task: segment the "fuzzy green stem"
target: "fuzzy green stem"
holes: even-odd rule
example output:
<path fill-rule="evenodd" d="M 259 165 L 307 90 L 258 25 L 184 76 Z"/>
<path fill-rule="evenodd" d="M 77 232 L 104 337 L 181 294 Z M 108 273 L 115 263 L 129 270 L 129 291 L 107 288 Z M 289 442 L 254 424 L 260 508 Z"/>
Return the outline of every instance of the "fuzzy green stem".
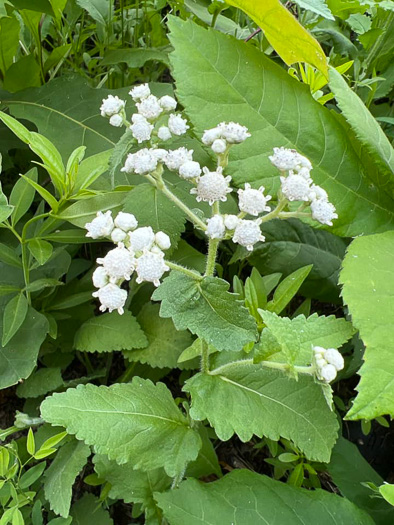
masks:
<path fill-rule="evenodd" d="M 287 201 L 285 198 L 281 197 L 280 198 L 277 205 L 275 209 L 270 212 L 266 215 L 261 218 L 261 223 L 267 222 L 271 220 L 279 217 L 279 215 L 286 206 L 287 205 Z"/>
<path fill-rule="evenodd" d="M 194 279 L 199 281 L 203 279 L 203 277 L 198 272 L 189 269 L 177 264 L 170 261 L 165 260 L 165 264 L 170 268 L 173 270 L 183 273 L 188 276 Z"/>
<path fill-rule="evenodd" d="M 208 343 L 207 343 L 203 340 L 202 339 L 201 352 L 201 362 L 200 369 L 202 373 L 209 373 L 209 356 Z"/>
<path fill-rule="evenodd" d="M 234 361 L 223 365 L 207 373 L 211 375 L 220 375 L 230 371 L 234 369 L 238 369 L 243 366 L 259 365 L 265 368 L 269 368 L 274 369 L 281 370 L 286 373 L 290 368 L 287 363 L 282 363 L 270 361 L 263 361 L 256 364 L 253 359 L 243 359 L 245 360 Z M 295 366 L 291 368 L 297 373 L 304 374 L 313 375 L 315 372 L 315 367 L 312 365 L 308 366 Z"/>
<path fill-rule="evenodd" d="M 215 271 L 215 266 L 217 254 L 219 243 L 220 241 L 217 239 L 210 239 L 209 241 L 208 248 L 208 252 L 206 266 L 205 276 L 213 276 Z"/>

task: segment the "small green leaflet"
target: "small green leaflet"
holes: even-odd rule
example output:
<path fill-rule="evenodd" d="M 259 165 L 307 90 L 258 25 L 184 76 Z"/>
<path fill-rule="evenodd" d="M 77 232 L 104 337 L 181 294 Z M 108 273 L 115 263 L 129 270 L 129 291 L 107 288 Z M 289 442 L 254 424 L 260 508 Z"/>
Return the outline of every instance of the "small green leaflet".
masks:
<path fill-rule="evenodd" d="M 44 420 L 52 424 L 66 427 L 67 431 L 88 444 L 93 445 L 97 453 L 104 454 L 120 463 L 131 462 L 136 469 L 148 470 L 163 467 L 171 478 L 182 471 L 187 463 L 196 459 L 201 445 L 201 440 L 198 432 L 192 429 L 174 401 L 170 392 L 163 383 L 154 384 L 149 380 L 134 377 L 132 383 L 98 387 L 91 384 L 79 386 L 64 393 L 51 395 L 41 404 L 41 413 Z"/>
<path fill-rule="evenodd" d="M 76 477 L 84 466 L 90 454 L 90 447 L 79 441 L 73 440 L 63 445 L 57 453 L 55 458 L 46 472 L 44 486 L 45 496 L 49 502 L 51 508 L 56 514 L 60 514 L 64 518 L 68 518 L 71 503 L 72 493 L 72 487 Z"/>
<path fill-rule="evenodd" d="M 107 313 L 90 319 L 83 323 L 75 335 L 74 346 L 77 350 L 88 352 L 105 352 L 126 350 L 130 350 L 136 348 L 144 348 L 149 342 L 137 321 L 128 310 L 123 315 L 119 315 L 118 312 Z"/>
<path fill-rule="evenodd" d="M 186 381 L 184 390 L 190 393 L 192 398 L 191 415 L 194 419 L 201 420 L 208 419 L 221 440 L 229 440 L 235 432 L 243 442 L 249 441 L 254 434 L 260 437 L 265 436 L 277 441 L 281 436 L 291 440 L 304 452 L 308 459 L 325 462 L 329 461 L 332 448 L 337 438 L 338 423 L 335 415 L 330 409 L 325 399 L 321 388 L 310 376 L 300 375 L 298 381 L 289 378 L 282 372 L 275 370 L 267 370 L 255 365 L 241 365 L 234 367 L 219 375 L 198 374 Z"/>
<path fill-rule="evenodd" d="M 49 260 L 52 255 L 53 251 L 53 246 L 48 242 L 44 240 L 40 239 L 34 239 L 28 242 L 28 247 L 30 252 L 40 265 L 44 264 Z"/>
<path fill-rule="evenodd" d="M 241 350 L 245 344 L 255 341 L 257 337 L 256 323 L 247 310 L 237 298 L 237 294 L 228 293 L 229 283 L 217 277 L 206 277 L 202 280 L 198 281 L 186 275 L 173 271 L 153 294 L 152 299 L 161 301 L 160 316 L 165 318 L 172 317 L 176 328 L 181 331 L 187 329 L 205 340 L 219 350 Z"/>
<path fill-rule="evenodd" d="M 23 293 L 19 293 L 8 302 L 4 310 L 3 317 L 2 347 L 5 347 L 17 332 L 23 323 L 26 317 L 28 309 L 28 301 Z"/>
<path fill-rule="evenodd" d="M 162 494 L 155 494 L 155 498 L 162 509 L 165 517 L 171 525 L 200 525 L 204 524 L 217 525 L 302 525 L 311 525 L 317 523 L 321 525 L 374 525 L 373 519 L 346 499 L 322 490 L 311 491 L 291 486 L 245 469 L 238 469 L 231 472 L 218 481 L 211 483 L 202 483 L 194 479 L 184 481 L 179 488 Z"/>

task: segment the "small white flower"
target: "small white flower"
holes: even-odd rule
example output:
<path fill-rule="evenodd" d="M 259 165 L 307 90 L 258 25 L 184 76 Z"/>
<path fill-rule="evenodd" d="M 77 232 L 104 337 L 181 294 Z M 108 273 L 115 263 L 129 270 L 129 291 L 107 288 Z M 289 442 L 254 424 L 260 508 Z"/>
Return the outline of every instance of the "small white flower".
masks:
<path fill-rule="evenodd" d="M 163 163 L 166 161 L 168 153 L 168 151 L 164 149 L 160 148 L 155 148 L 150 150 L 151 152 L 156 158 L 158 162 Z"/>
<path fill-rule="evenodd" d="M 321 200 L 314 200 L 311 204 L 312 218 L 323 224 L 331 226 L 333 225 L 332 220 L 338 218 L 335 207 L 333 204 L 324 200 L 320 199 Z"/>
<path fill-rule="evenodd" d="M 137 108 L 139 114 L 143 116 L 149 120 L 154 120 L 158 118 L 163 111 L 156 96 L 152 95 L 147 96 L 149 97 L 144 98 L 139 102 L 136 103 Z"/>
<path fill-rule="evenodd" d="M 229 214 L 231 215 L 225 215 L 224 221 L 225 227 L 229 230 L 234 230 L 237 226 L 240 220 L 238 216 Z"/>
<path fill-rule="evenodd" d="M 203 144 L 208 145 L 212 145 L 214 141 L 221 138 L 222 129 L 221 131 L 221 129 L 218 125 L 217 127 L 207 130 L 205 130 L 201 140 L 202 140 Z"/>
<path fill-rule="evenodd" d="M 301 168 L 307 168 L 307 170 L 312 170 L 312 165 L 309 160 L 305 157 L 299 154 L 296 150 L 281 147 L 279 148 L 274 148 L 274 155 L 269 156 L 271 163 L 281 171 L 296 170 L 301 170 Z"/>
<path fill-rule="evenodd" d="M 217 154 L 221 154 L 225 152 L 227 148 L 227 144 L 225 140 L 223 139 L 216 139 L 212 144 L 211 149 L 212 147 L 213 152 Z"/>
<path fill-rule="evenodd" d="M 138 227 L 138 222 L 134 215 L 130 213 L 123 212 L 119 212 L 114 221 L 115 226 L 126 232 L 133 230 Z"/>
<path fill-rule="evenodd" d="M 147 119 L 143 116 L 138 113 L 134 113 L 131 118 L 132 123 L 135 124 L 141 122 L 145 123 L 146 121 L 147 123 Z"/>
<path fill-rule="evenodd" d="M 124 167 L 120 170 L 127 173 L 134 172 L 141 175 L 145 175 L 155 170 L 157 166 L 158 161 L 151 149 L 143 148 L 136 153 L 128 155 Z"/>
<path fill-rule="evenodd" d="M 101 266 L 100 266 L 95 269 L 95 270 L 92 275 L 92 280 L 94 287 L 99 288 L 101 288 L 105 286 L 109 283 L 109 277 L 105 269 Z"/>
<path fill-rule="evenodd" d="M 171 114 L 169 117 L 168 123 L 168 127 L 170 131 L 173 135 L 180 136 L 186 133 L 189 128 L 189 127 L 185 118 L 184 120 L 180 115 L 175 114 Z"/>
<path fill-rule="evenodd" d="M 298 162 L 301 167 L 300 171 L 303 169 L 305 169 L 309 171 L 312 170 L 312 165 L 309 159 L 304 156 L 300 155 L 302 154 L 297 153 L 298 157 Z"/>
<path fill-rule="evenodd" d="M 165 272 L 169 270 L 169 267 L 165 265 L 164 257 L 164 253 L 154 253 L 150 252 L 145 248 L 143 253 L 137 260 L 136 271 L 138 276 L 136 280 L 137 283 L 148 282 L 152 282 L 156 286 L 160 286 L 160 279 Z"/>
<path fill-rule="evenodd" d="M 310 185 L 308 181 L 303 177 L 292 172 L 286 177 L 280 177 L 281 183 L 281 190 L 284 197 L 290 201 L 309 201 Z"/>
<path fill-rule="evenodd" d="M 212 239 L 222 239 L 225 234 L 225 228 L 224 221 L 222 215 L 217 214 L 207 220 L 207 228 L 206 232 L 208 236 Z"/>
<path fill-rule="evenodd" d="M 271 199 L 270 195 L 265 196 L 264 193 L 265 188 L 262 185 L 258 190 L 252 189 L 250 184 L 246 182 L 244 190 L 240 189 L 238 190 L 239 200 L 239 209 L 243 212 L 247 213 L 251 215 L 256 216 L 265 211 L 270 211 L 270 207 L 266 203 Z"/>
<path fill-rule="evenodd" d="M 311 201 L 317 200 L 321 200 L 328 201 L 328 195 L 326 191 L 318 185 L 312 184 L 311 187 L 310 191 L 309 198 Z"/>
<path fill-rule="evenodd" d="M 114 223 L 111 215 L 112 211 L 108 211 L 103 214 L 102 212 L 98 212 L 96 217 L 92 222 L 84 224 L 88 232 L 85 237 L 89 237 L 93 239 L 98 239 L 104 237 L 108 237 L 111 233 L 114 227 Z"/>
<path fill-rule="evenodd" d="M 150 226 L 146 227 L 141 227 L 132 232 L 129 232 L 130 245 L 130 249 L 135 253 L 140 252 L 145 248 L 150 249 L 153 244 L 155 239 L 155 235 L 151 227 Z"/>
<path fill-rule="evenodd" d="M 201 175 L 202 171 L 199 163 L 195 161 L 189 160 L 182 164 L 179 169 L 179 175 L 183 178 L 187 180 L 187 179 L 191 179 L 199 177 Z"/>
<path fill-rule="evenodd" d="M 148 97 L 151 93 L 149 86 L 146 82 L 145 84 L 138 85 L 133 88 L 129 93 L 135 102 L 136 101 L 137 101 Z"/>
<path fill-rule="evenodd" d="M 127 236 L 126 232 L 119 228 L 114 228 L 114 229 L 111 234 L 111 240 L 116 244 L 117 244 L 123 241 Z"/>
<path fill-rule="evenodd" d="M 110 283 L 93 293 L 93 297 L 99 298 L 100 302 L 101 302 L 100 311 L 105 312 L 108 308 L 109 312 L 111 312 L 116 309 L 121 316 L 124 312 L 123 306 L 124 307 L 127 297 L 127 292 L 115 284 Z"/>
<path fill-rule="evenodd" d="M 158 138 L 163 141 L 167 141 L 167 140 L 171 139 L 172 136 L 170 131 L 168 127 L 166 126 L 160 126 L 158 130 Z"/>
<path fill-rule="evenodd" d="M 108 252 L 104 258 L 98 258 L 97 262 L 103 266 L 110 279 L 110 282 L 114 283 L 120 280 L 129 280 L 135 268 L 135 259 L 130 251 L 126 249 L 123 243 L 119 243 L 118 247 Z"/>
<path fill-rule="evenodd" d="M 297 171 L 297 175 L 301 176 L 307 180 L 308 182 L 312 182 L 311 181 L 310 169 L 303 167 Z"/>
<path fill-rule="evenodd" d="M 224 123 L 224 122 L 219 125 L 221 129 L 221 137 L 226 140 L 230 144 L 238 144 L 243 142 L 251 136 L 246 127 L 234 122 Z"/>
<path fill-rule="evenodd" d="M 166 95 L 159 99 L 159 103 L 163 110 L 168 112 L 176 109 L 177 105 L 177 102 L 173 97 Z"/>
<path fill-rule="evenodd" d="M 160 231 L 155 234 L 155 238 L 154 241 L 157 246 L 161 249 L 164 250 L 168 250 L 171 246 L 171 241 L 169 236 L 165 233 L 161 231 Z"/>
<path fill-rule="evenodd" d="M 115 127 L 121 127 L 123 124 L 123 119 L 121 115 L 117 114 L 113 115 L 112 115 L 109 120 L 110 125 L 111 125 Z"/>
<path fill-rule="evenodd" d="M 108 97 L 102 100 L 102 104 L 100 108 L 101 116 L 105 116 L 110 117 L 118 113 L 124 109 L 126 102 L 118 98 L 118 96 L 108 95 Z"/>
<path fill-rule="evenodd" d="M 190 190 L 190 194 L 197 194 L 196 200 L 199 202 L 203 201 L 207 202 L 211 205 L 217 201 L 227 201 L 227 194 L 233 190 L 228 186 L 231 180 L 231 176 L 224 177 L 222 173 L 222 168 L 220 167 L 214 172 L 210 172 L 207 168 L 203 168 L 204 175 L 199 178 L 197 182 L 197 187 Z"/>
<path fill-rule="evenodd" d="M 330 348 L 326 350 L 324 354 L 324 358 L 327 362 L 329 364 L 333 365 L 337 371 L 343 370 L 344 366 L 344 361 L 343 357 L 339 351 L 336 349 Z"/>
<path fill-rule="evenodd" d="M 167 157 L 165 163 L 170 170 L 178 171 L 183 164 L 188 161 L 192 160 L 193 150 L 188 150 L 183 147 L 173 150 L 168 151 Z"/>
<path fill-rule="evenodd" d="M 247 248 L 247 250 L 252 251 L 254 244 L 260 241 L 264 242 L 265 238 L 261 233 L 260 226 L 261 222 L 258 218 L 258 220 L 239 220 L 234 232 L 233 238 L 233 242 L 237 243 Z"/>
<path fill-rule="evenodd" d="M 154 126 L 149 123 L 146 119 L 140 115 L 142 118 L 137 121 L 130 126 L 130 130 L 131 130 L 134 138 L 140 143 L 145 141 L 150 140 L 151 136 Z"/>
<path fill-rule="evenodd" d="M 331 364 L 326 364 L 319 370 L 319 374 L 318 374 L 320 379 L 328 383 L 334 380 L 337 374 L 337 371 L 335 367 Z"/>

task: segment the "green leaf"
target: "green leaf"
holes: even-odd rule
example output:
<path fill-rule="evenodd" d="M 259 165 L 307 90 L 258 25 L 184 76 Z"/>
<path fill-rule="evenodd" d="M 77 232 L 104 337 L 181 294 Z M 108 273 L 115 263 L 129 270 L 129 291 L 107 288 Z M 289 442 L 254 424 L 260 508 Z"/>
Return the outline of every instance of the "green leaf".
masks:
<path fill-rule="evenodd" d="M 46 462 L 41 462 L 27 470 L 21 477 L 19 481 L 19 486 L 21 489 L 25 489 L 29 487 L 36 481 L 40 478 L 46 467 Z"/>
<path fill-rule="evenodd" d="M 358 138 L 371 154 L 376 163 L 381 166 L 384 171 L 378 169 L 381 179 L 379 183 L 380 187 L 387 186 L 392 195 L 394 192 L 394 150 L 388 139 L 380 126 L 362 101 L 357 95 L 348 85 L 341 75 L 334 69 L 330 67 L 330 80 L 329 85 L 343 114 Z"/>
<path fill-rule="evenodd" d="M 41 291 L 42 290 L 49 287 L 55 287 L 64 285 L 64 283 L 55 279 L 51 279 L 43 278 L 44 279 L 39 279 L 28 284 L 25 288 L 26 291 L 33 292 Z"/>
<path fill-rule="evenodd" d="M 72 507 L 70 513 L 73 519 L 72 524 L 75 525 L 91 525 L 93 519 L 95 525 L 113 525 L 113 521 L 110 517 L 108 511 L 103 508 L 99 499 L 96 498 L 93 494 L 85 493 Z"/>
<path fill-rule="evenodd" d="M 99 476 L 111 484 L 109 493 L 109 497 L 113 499 L 121 499 L 127 503 L 140 503 L 145 513 L 146 520 L 155 518 L 158 519 L 162 517 L 161 511 L 158 507 L 153 497 L 153 492 L 164 492 L 170 488 L 172 479 L 167 476 L 162 468 L 144 472 L 140 470 L 134 470 L 131 463 L 120 465 L 113 461 L 102 455 L 95 455 L 94 460 L 95 470 Z"/>
<path fill-rule="evenodd" d="M 11 66 L 14 58 L 18 50 L 19 44 L 19 40 L 20 26 L 18 20 L 12 16 L 2 16 L 0 19 L 0 70 L 4 78 L 4 75 L 9 66 Z"/>
<path fill-rule="evenodd" d="M 160 316 L 166 318 L 171 317 L 177 330 L 188 330 L 205 340 L 219 350 L 241 350 L 245 344 L 256 340 L 257 332 L 255 320 L 250 316 L 247 310 L 237 299 L 237 295 L 227 292 L 229 286 L 227 282 L 216 277 L 207 277 L 199 281 L 178 272 L 173 271 L 155 291 L 152 297 L 155 300 L 161 300 Z"/>
<path fill-rule="evenodd" d="M 33 53 L 20 58 L 9 67 L 6 73 L 2 87 L 11 93 L 15 93 L 29 88 L 41 86 L 41 73 L 39 65 Z"/>
<path fill-rule="evenodd" d="M 19 293 L 8 302 L 4 310 L 3 317 L 2 345 L 4 348 L 18 331 L 23 323 L 26 317 L 28 309 L 28 301 L 23 293 Z"/>
<path fill-rule="evenodd" d="M 119 315 L 117 312 L 107 313 L 87 320 L 78 330 L 75 335 L 74 346 L 77 350 L 88 352 L 107 352 L 125 350 L 130 350 L 136 348 L 144 348 L 148 343 L 146 336 L 137 321 L 130 312 L 126 311 L 123 315 Z"/>
<path fill-rule="evenodd" d="M 0 223 L 5 221 L 12 213 L 13 211 L 13 207 L 8 205 L 0 205 Z"/>
<path fill-rule="evenodd" d="M 30 427 L 28 432 L 26 448 L 27 448 L 27 452 L 32 456 L 34 456 L 35 450 L 35 443 L 33 431 L 31 427 Z"/>
<path fill-rule="evenodd" d="M 0 243 L 0 261 L 6 264 L 7 265 L 12 266 L 16 268 L 22 268 L 22 262 L 20 258 L 16 254 L 14 249 L 2 243 Z"/>
<path fill-rule="evenodd" d="M 353 324 L 360 331 L 360 336 L 366 346 L 364 357 L 364 363 L 360 370 L 361 380 L 357 387 L 359 393 L 346 417 L 350 419 L 372 419 L 385 414 L 394 415 L 394 393 L 392 387 L 394 376 L 394 343 L 391 313 L 394 307 L 394 296 L 390 295 L 390 290 L 394 289 L 394 270 L 390 260 L 394 257 L 394 231 L 381 234 L 355 238 L 348 249 L 347 254 L 343 262 L 343 269 L 340 275 L 340 281 L 343 286 L 342 293 L 343 300 L 349 308 Z"/>
<path fill-rule="evenodd" d="M 288 66 L 296 62 L 306 62 L 314 66 L 322 72 L 328 78 L 327 61 L 321 46 L 282 4 L 279 0 L 266 0 L 263 2 L 257 2 L 254 0 L 228 0 L 227 3 L 241 9 L 264 31 L 264 35 L 275 50 Z"/>
<path fill-rule="evenodd" d="M 335 20 L 335 18 L 327 5 L 325 0 L 295 0 L 295 3 L 300 6 L 300 7 L 315 13 L 327 19 L 331 20 Z"/>
<path fill-rule="evenodd" d="M 176 405 L 167 387 L 161 383 L 154 385 L 151 381 L 134 377 L 132 382 L 127 384 L 115 384 L 109 387 L 89 385 L 81 385 L 62 394 L 55 394 L 44 401 L 41 406 L 42 417 L 51 424 L 65 426 L 67 431 L 88 444 L 93 445 L 97 453 L 104 454 L 120 463 L 131 462 L 136 469 L 150 470 L 164 466 L 167 473 L 171 477 L 182 471 L 187 462 L 196 459 L 201 443 L 198 433 L 189 426 L 188 422 Z"/>
<path fill-rule="evenodd" d="M 260 437 L 265 436 L 276 441 L 281 437 L 292 440 L 305 454 L 309 459 L 325 462 L 329 460 L 332 448 L 336 440 L 338 426 L 335 414 L 329 408 L 319 385 L 315 384 L 311 377 L 299 376 L 298 382 L 289 378 L 282 372 L 275 370 L 267 370 L 255 365 L 241 364 L 236 368 L 235 366 L 222 373 L 214 371 L 209 375 L 199 373 L 185 383 L 184 390 L 190 393 L 192 398 L 191 415 L 193 419 L 202 420 L 207 419 L 214 428 L 217 435 L 221 440 L 229 440 L 235 433 L 244 442 L 249 441 L 254 434 Z"/>
<path fill-rule="evenodd" d="M 394 485 L 392 484 L 385 483 L 379 487 L 379 491 L 380 493 L 383 497 L 390 505 L 394 506 Z"/>
<path fill-rule="evenodd" d="M 46 240 L 59 243 L 66 244 L 82 244 L 92 242 L 98 242 L 86 237 L 86 230 L 81 230 L 77 228 L 66 230 L 60 230 L 50 234 L 43 236 Z"/>
<path fill-rule="evenodd" d="M 101 24 L 105 25 L 110 22 L 113 15 L 113 7 L 111 3 L 109 6 L 107 0 L 76 0 L 77 4 L 81 7 L 86 10 L 93 19 Z"/>
<path fill-rule="evenodd" d="M 291 486 L 245 469 L 238 469 L 231 472 L 218 481 L 211 483 L 202 483 L 192 479 L 183 482 L 178 489 L 155 495 L 155 499 L 163 510 L 164 515 L 171 525 L 198 525 L 205 524 L 216 525 L 231 524 L 236 525 L 267 524 L 271 525 L 312 524 L 318 519 L 319 525 L 373 525 L 373 520 L 366 514 L 344 498 L 322 490 L 311 491 Z"/>
<path fill-rule="evenodd" d="M 337 318 L 334 316 L 320 316 L 316 313 L 307 318 L 303 314 L 293 319 L 278 316 L 271 312 L 260 310 L 260 314 L 267 328 L 262 334 L 258 349 L 255 353 L 255 363 L 264 359 L 264 353 L 272 343 L 271 339 L 272 335 L 278 343 L 281 349 L 280 353 L 275 353 L 274 360 L 278 362 L 285 362 L 289 361 L 293 364 L 302 366 L 310 364 L 312 360 L 312 346 L 321 346 L 324 348 L 339 348 L 354 335 L 355 330 L 349 322 L 342 318 Z"/>
<path fill-rule="evenodd" d="M 372 23 L 372 19 L 368 16 L 364 15 L 360 13 L 354 13 L 356 14 L 351 14 L 347 20 L 347 22 L 353 31 L 360 35 L 364 34 L 371 29 Z"/>
<path fill-rule="evenodd" d="M 110 50 L 106 52 L 101 63 L 102 66 L 122 63 L 126 63 L 129 68 L 141 68 L 149 61 L 155 61 L 160 62 L 168 66 L 169 64 L 168 53 L 159 49 L 149 48 L 129 48 L 125 49 L 120 49 Z"/>
<path fill-rule="evenodd" d="M 154 231 L 163 231 L 170 236 L 172 247 L 176 246 L 181 234 L 184 230 L 184 225 L 186 218 L 182 211 L 160 191 L 150 184 L 140 184 L 131 191 L 125 201 L 123 211 L 133 213 L 136 217 L 140 226 L 151 226 Z"/>
<path fill-rule="evenodd" d="M 11 285 L 6 285 L 0 284 L 0 297 L 13 293 L 17 292 L 17 293 L 21 292 L 21 289 Z"/>
<path fill-rule="evenodd" d="M 90 453 L 90 447 L 79 441 L 73 439 L 71 442 L 67 443 L 60 448 L 55 458 L 45 473 L 44 489 L 46 499 L 49 501 L 50 507 L 55 513 L 65 518 L 68 518 L 71 503 L 72 493 L 72 487 L 77 476 L 85 465 Z"/>
<path fill-rule="evenodd" d="M 284 279 L 275 290 L 272 301 L 267 304 L 267 310 L 271 311 L 278 314 L 281 313 L 298 291 L 302 284 L 309 274 L 313 265 L 308 265 L 295 271 Z"/>
<path fill-rule="evenodd" d="M 58 388 L 63 385 L 63 381 L 60 368 L 43 368 L 36 371 L 26 380 L 17 387 L 17 396 L 23 398 L 34 398 L 42 396 Z"/>
<path fill-rule="evenodd" d="M 17 383 L 20 379 L 24 379 L 29 376 L 36 364 L 38 354 L 41 344 L 45 338 L 48 328 L 46 317 L 29 307 L 25 320 L 18 331 L 6 346 L 0 349 L 0 388 L 6 388 Z M 2 323 L 2 316 L 0 316 L 1 325 Z"/>
<path fill-rule="evenodd" d="M 54 196 L 47 190 L 38 184 L 38 183 L 22 174 L 21 176 L 28 184 L 34 188 L 49 205 L 54 212 L 56 212 L 58 208 L 58 203 Z"/>
<path fill-rule="evenodd" d="M 228 171 L 237 186 L 250 181 L 255 188 L 262 184 L 275 194 L 279 184 L 278 173 L 267 157 L 272 154 L 273 147 L 282 146 L 295 149 L 310 159 L 314 167 L 312 174 L 315 183 L 324 187 L 337 209 L 339 217 L 330 231 L 343 236 L 353 236 L 362 233 L 374 233 L 392 228 L 394 204 L 392 196 L 383 188 L 379 187 L 376 167 L 363 165 L 345 129 L 335 115 L 312 99 L 309 88 L 294 79 L 256 48 L 217 32 L 199 27 L 190 21 L 184 22 L 173 18 L 170 23 L 171 37 L 175 50 L 170 56 L 176 81 L 178 98 L 184 106 L 197 134 L 224 121 L 234 121 L 247 125 L 252 136 L 243 144 L 231 150 Z"/>
<path fill-rule="evenodd" d="M 40 239 L 34 239 L 28 242 L 28 247 L 30 252 L 40 265 L 44 264 L 49 260 L 52 255 L 53 251 L 53 246 L 48 242 L 44 240 Z"/>
<path fill-rule="evenodd" d="M 11 218 L 12 225 L 15 226 L 30 208 L 31 205 L 34 199 L 35 190 L 24 178 L 20 178 L 14 186 L 10 195 L 10 203 L 14 208 Z M 31 179 L 35 182 L 37 182 L 38 176 L 37 168 L 32 168 L 25 176 Z"/>
<path fill-rule="evenodd" d="M 147 339 L 145 347 L 141 350 L 132 350 L 127 352 L 123 352 L 126 358 L 130 361 L 138 361 L 152 367 L 165 368 L 174 368 L 178 367 L 178 359 L 183 350 L 192 344 L 192 339 L 190 333 L 186 331 L 177 331 L 171 319 L 163 319 L 159 317 L 159 305 L 148 303 L 141 310 L 137 318 L 139 324 L 146 335 Z"/>
<path fill-rule="evenodd" d="M 208 430 L 202 425 L 200 425 L 199 432 L 202 441 L 202 445 L 197 460 L 188 464 L 185 477 L 189 477 L 200 478 L 209 476 L 214 473 L 218 477 L 222 477 L 222 474 L 217 455 L 216 454 L 215 449 L 208 435 Z"/>
<path fill-rule="evenodd" d="M 75 194 L 79 190 L 85 189 L 92 185 L 94 181 L 98 179 L 101 175 L 107 171 L 109 167 L 109 160 L 113 150 L 110 149 L 84 159 L 79 166 L 76 176 L 73 190 Z"/>
<path fill-rule="evenodd" d="M 118 191 L 106 193 L 105 195 L 99 195 L 78 201 L 71 205 L 56 217 L 62 220 L 67 221 L 74 225 L 82 228 L 89 222 L 95 218 L 98 211 L 103 211 L 112 210 L 114 216 L 121 210 L 125 199 L 129 192 Z"/>
<path fill-rule="evenodd" d="M 60 194 L 63 193 L 65 181 L 65 168 L 63 164 L 61 154 L 50 140 L 36 132 L 30 132 L 29 148 L 35 153 L 41 158 L 49 174 L 53 184 Z"/>

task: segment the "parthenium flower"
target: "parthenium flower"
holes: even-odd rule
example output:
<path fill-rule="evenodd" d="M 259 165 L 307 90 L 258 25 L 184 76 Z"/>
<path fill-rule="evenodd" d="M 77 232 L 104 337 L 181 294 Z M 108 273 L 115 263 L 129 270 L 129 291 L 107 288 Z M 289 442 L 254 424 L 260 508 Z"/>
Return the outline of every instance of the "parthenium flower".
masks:
<path fill-rule="evenodd" d="M 212 150 L 217 154 L 221 154 L 224 153 L 229 145 L 238 144 L 243 142 L 251 136 L 246 127 L 234 122 L 227 123 L 223 122 L 217 126 L 205 131 L 202 137 L 203 144 L 211 146 Z"/>
<path fill-rule="evenodd" d="M 171 133 L 176 136 L 180 136 L 186 133 L 189 128 L 189 127 L 185 118 L 184 120 L 180 115 L 175 114 L 171 114 L 169 117 L 168 123 L 168 127 Z"/>
<path fill-rule="evenodd" d="M 123 243 L 119 243 L 115 249 L 109 251 L 104 258 L 98 258 L 96 263 L 102 264 L 109 278 L 111 283 L 116 283 L 120 280 L 129 280 L 135 268 L 136 262 L 132 252 L 126 249 Z"/>
<path fill-rule="evenodd" d="M 344 360 L 342 356 L 338 350 L 332 348 L 326 349 L 322 347 L 316 346 L 312 346 L 313 354 L 313 358 L 316 368 L 316 372 L 317 376 L 320 380 L 328 383 L 334 380 L 338 372 L 344 368 Z"/>
<path fill-rule="evenodd" d="M 207 202 L 211 205 L 217 201 L 227 201 L 227 194 L 233 190 L 228 186 L 231 180 L 231 176 L 224 177 L 222 173 L 222 168 L 218 167 L 216 171 L 210 172 L 207 168 L 203 168 L 204 175 L 197 179 L 197 187 L 190 190 L 190 194 L 197 194 L 196 200 L 199 202 L 203 201 Z"/>
<path fill-rule="evenodd" d="M 255 244 L 260 241 L 265 241 L 265 237 L 261 233 L 260 227 L 261 219 L 255 220 L 239 220 L 237 225 L 236 225 L 233 237 L 233 241 L 247 248 L 248 251 L 252 251 Z"/>
<path fill-rule="evenodd" d="M 299 154 L 296 150 L 292 149 L 288 149 L 283 147 L 275 147 L 273 156 L 269 156 L 271 163 L 280 170 L 283 171 L 295 170 L 297 171 L 303 168 L 312 169 L 312 165 L 309 160 L 305 157 Z"/>
<path fill-rule="evenodd" d="M 146 118 L 139 114 L 135 114 L 132 118 L 133 124 L 129 127 L 134 137 L 139 144 L 145 141 L 150 140 L 151 136 L 154 126 L 148 122 Z"/>
<path fill-rule="evenodd" d="M 162 276 L 165 272 L 169 270 L 164 261 L 164 253 L 160 252 L 158 253 L 149 251 L 145 248 L 142 255 L 137 259 L 136 265 L 137 279 L 136 278 L 137 283 L 142 283 L 143 281 L 151 282 L 156 286 L 160 286 L 160 280 Z"/>
<path fill-rule="evenodd" d="M 123 172 L 130 173 L 134 173 L 142 175 L 146 175 L 150 173 L 155 170 L 158 164 L 158 160 L 154 152 L 154 150 L 150 149 L 144 148 L 133 154 L 128 154 L 124 167 L 120 169 Z"/>
<path fill-rule="evenodd" d="M 270 211 L 270 207 L 266 203 L 271 199 L 270 195 L 265 196 L 264 193 L 265 188 L 262 185 L 258 190 L 252 189 L 250 184 L 246 182 L 244 190 L 240 189 L 238 190 L 239 202 L 239 209 L 243 212 L 247 213 L 254 216 L 258 216 L 260 214 L 265 211 Z"/>
<path fill-rule="evenodd" d="M 148 84 L 142 84 L 134 87 L 129 93 L 133 99 L 134 101 L 138 101 L 144 98 L 147 98 L 151 93 L 150 89 Z"/>
<path fill-rule="evenodd" d="M 127 297 L 127 292 L 115 284 L 110 283 L 101 288 L 96 292 L 92 293 L 93 297 L 99 298 L 101 304 L 100 311 L 104 312 L 107 310 L 110 312 L 117 310 L 119 314 L 123 315 L 124 311 L 124 307 Z"/>
<path fill-rule="evenodd" d="M 114 223 L 111 211 L 107 211 L 103 214 L 102 212 L 98 212 L 96 218 L 90 223 L 86 223 L 85 227 L 88 231 L 85 237 L 89 237 L 93 239 L 97 239 L 109 236 L 114 228 Z"/>
<path fill-rule="evenodd" d="M 169 150 L 165 162 L 167 168 L 173 171 L 178 171 L 182 165 L 188 161 L 192 161 L 193 157 L 193 150 L 188 150 L 183 147 L 179 148 L 175 150 Z"/>
<path fill-rule="evenodd" d="M 166 95 L 164 96 L 163 96 L 159 99 L 159 103 L 163 110 L 167 112 L 171 111 L 176 109 L 177 106 L 177 102 L 173 97 Z"/>
<path fill-rule="evenodd" d="M 225 226 L 223 216 L 219 214 L 207 219 L 207 235 L 212 239 L 222 239 L 225 234 Z"/>
<path fill-rule="evenodd" d="M 117 96 L 108 95 L 108 97 L 102 100 L 102 104 L 100 108 L 101 116 L 110 117 L 119 113 L 124 109 L 126 102 L 122 100 Z"/>
<path fill-rule="evenodd" d="M 153 95 L 149 95 L 148 97 L 140 99 L 140 102 L 137 102 L 136 105 L 139 114 L 149 120 L 154 120 L 158 118 L 163 111 L 163 109 L 160 105 L 157 97 Z"/>

